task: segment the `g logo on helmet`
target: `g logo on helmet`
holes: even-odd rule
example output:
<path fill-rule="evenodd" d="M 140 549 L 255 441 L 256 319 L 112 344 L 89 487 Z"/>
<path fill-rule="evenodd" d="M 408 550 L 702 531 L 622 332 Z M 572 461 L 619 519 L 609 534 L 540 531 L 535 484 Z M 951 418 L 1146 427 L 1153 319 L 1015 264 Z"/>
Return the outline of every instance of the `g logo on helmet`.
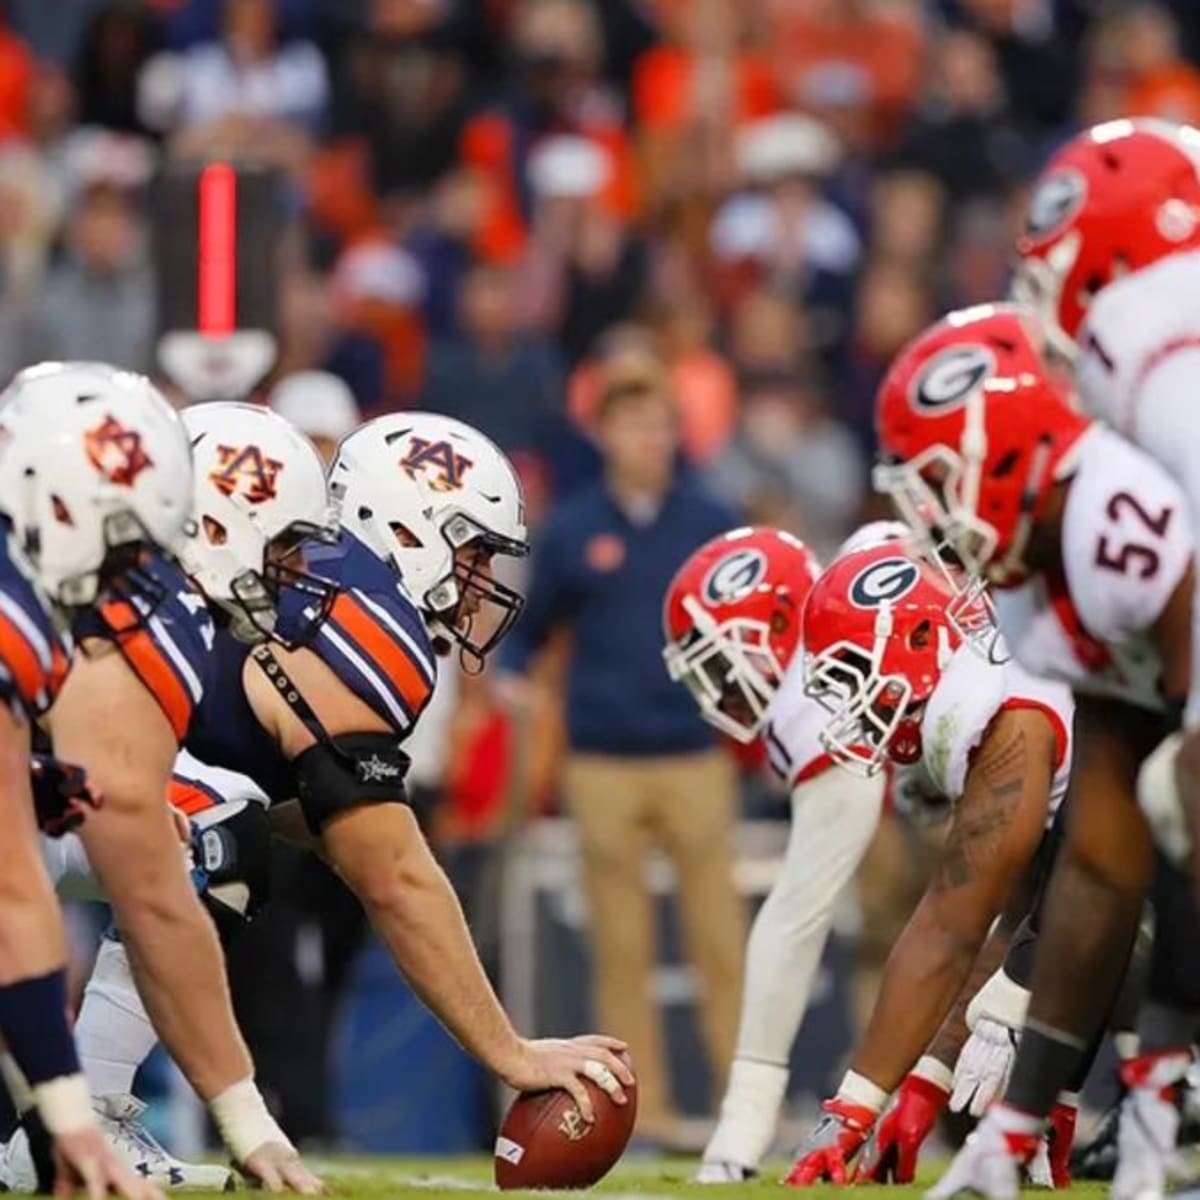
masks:
<path fill-rule="evenodd" d="M 759 549 L 743 548 L 727 554 L 712 567 L 705 578 L 702 589 L 705 600 L 711 604 L 727 604 L 739 600 L 752 593 L 766 575 L 767 563 L 765 555 Z"/>
<path fill-rule="evenodd" d="M 1048 237 L 1064 226 L 1081 208 L 1087 192 L 1087 183 L 1082 174 L 1072 168 L 1053 172 L 1044 178 L 1036 187 L 1029 203 L 1024 232 L 1027 237 L 1037 239 Z"/>
<path fill-rule="evenodd" d="M 893 603 L 912 591 L 921 576 L 917 565 L 905 558 L 896 557 L 881 560 L 866 567 L 853 579 L 849 589 L 849 600 L 857 607 L 864 609 L 876 609 L 885 601 Z"/>
<path fill-rule="evenodd" d="M 996 369 L 996 360 L 991 350 L 980 344 L 951 347 L 935 356 L 916 377 L 910 390 L 910 403 L 919 414 L 927 416 L 942 415 L 961 405 Z"/>

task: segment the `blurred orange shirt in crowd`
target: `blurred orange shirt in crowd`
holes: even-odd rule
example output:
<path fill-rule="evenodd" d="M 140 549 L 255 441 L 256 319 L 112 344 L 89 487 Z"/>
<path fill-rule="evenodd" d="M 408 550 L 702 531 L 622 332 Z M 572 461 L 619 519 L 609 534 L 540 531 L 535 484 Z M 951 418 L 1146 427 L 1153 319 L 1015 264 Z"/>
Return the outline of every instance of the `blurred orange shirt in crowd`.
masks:
<path fill-rule="evenodd" d="M 1200 71 L 1185 62 L 1178 62 L 1146 75 L 1131 85 L 1126 98 L 1125 111 L 1132 116 L 1150 116 L 1193 125 L 1200 124 Z"/>
<path fill-rule="evenodd" d="M 639 126 L 648 131 L 658 132 L 672 130 L 686 122 L 696 63 L 694 54 L 681 47 L 659 46 L 648 51 L 637 60 L 632 83 L 632 98 L 634 115 Z M 752 52 L 742 52 L 735 63 L 734 100 L 734 121 L 739 124 L 772 114 L 779 108 L 780 102 L 774 72 L 769 61 Z"/>
<path fill-rule="evenodd" d="M 6 28 L 0 25 L 0 139 L 27 136 L 29 129 L 30 94 L 33 76 L 33 58 L 25 44 Z"/>
<path fill-rule="evenodd" d="M 893 11 L 878 11 L 858 0 L 775 0 L 768 6 L 771 20 L 770 36 L 780 88 L 793 104 L 820 108 L 849 100 L 838 91 L 852 81 L 834 79 L 839 69 L 858 74 L 868 93 L 858 99 L 870 106 L 874 136 L 887 140 L 913 105 L 920 84 L 921 32 L 920 21 L 900 6 Z"/>

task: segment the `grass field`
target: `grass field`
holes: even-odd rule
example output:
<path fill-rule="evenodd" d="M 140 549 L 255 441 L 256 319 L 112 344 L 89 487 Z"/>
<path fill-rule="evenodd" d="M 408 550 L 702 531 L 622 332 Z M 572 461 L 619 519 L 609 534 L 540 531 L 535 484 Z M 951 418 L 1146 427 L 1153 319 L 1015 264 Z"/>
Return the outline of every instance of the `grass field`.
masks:
<path fill-rule="evenodd" d="M 486 1158 L 355 1159 L 314 1162 L 338 1196 L 350 1200 L 415 1200 L 432 1196 L 463 1197 L 497 1195 L 492 1183 L 491 1162 Z M 636 1159 L 617 1167 L 605 1180 L 585 1194 L 598 1200 L 633 1200 L 663 1196 L 715 1200 L 721 1197 L 747 1196 L 754 1197 L 796 1195 L 779 1188 L 777 1181 L 784 1169 L 784 1163 L 775 1164 L 760 1179 L 745 1185 L 698 1186 L 690 1182 L 694 1159 Z M 887 1189 L 888 1200 L 917 1200 L 939 1172 L 932 1164 L 923 1184 Z M 1090 1183 L 1073 1186 L 1071 1196 L 1096 1200 L 1106 1193 L 1107 1185 Z M 551 1192 L 510 1192 L 515 1197 L 541 1197 L 578 1195 L 582 1193 Z"/>

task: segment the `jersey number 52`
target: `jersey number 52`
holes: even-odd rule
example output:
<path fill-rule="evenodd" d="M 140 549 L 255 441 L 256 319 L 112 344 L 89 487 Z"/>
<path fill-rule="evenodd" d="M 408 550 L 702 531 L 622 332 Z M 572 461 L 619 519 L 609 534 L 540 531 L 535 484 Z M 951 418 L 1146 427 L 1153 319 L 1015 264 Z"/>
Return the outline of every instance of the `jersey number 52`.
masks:
<path fill-rule="evenodd" d="M 1158 572 L 1161 560 L 1159 552 L 1149 540 L 1115 537 L 1104 534 L 1098 538 L 1094 561 L 1098 567 L 1125 575 L 1135 569 L 1140 579 L 1150 579 Z M 1106 506 L 1107 517 L 1115 522 L 1120 520 L 1124 510 L 1130 512 L 1147 534 L 1158 540 L 1165 538 L 1174 510 L 1167 505 L 1156 514 L 1149 513 L 1136 497 L 1124 490 L 1112 496 Z"/>

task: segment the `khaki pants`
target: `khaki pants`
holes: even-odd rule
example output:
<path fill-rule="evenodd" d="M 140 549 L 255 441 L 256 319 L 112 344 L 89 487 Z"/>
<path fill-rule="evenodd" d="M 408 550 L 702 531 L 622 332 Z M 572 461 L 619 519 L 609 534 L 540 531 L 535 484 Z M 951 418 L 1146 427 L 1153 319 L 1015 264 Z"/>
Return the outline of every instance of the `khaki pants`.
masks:
<path fill-rule="evenodd" d="M 589 905 L 599 1029 L 627 1040 L 639 1079 L 639 1130 L 648 1135 L 670 1135 L 673 1121 L 660 1015 L 651 987 L 656 960 L 654 903 L 645 883 L 646 856 L 652 844 L 662 848 L 674 865 L 686 952 L 699 977 L 701 989 L 700 1019 L 716 1089 L 722 1088 L 733 1056 L 739 1012 L 745 935 L 745 912 L 733 880 L 734 834 L 737 800 L 735 770 L 727 754 L 712 752 L 638 759 L 572 753 L 566 763 L 566 796 L 580 832 L 584 879 Z"/>

